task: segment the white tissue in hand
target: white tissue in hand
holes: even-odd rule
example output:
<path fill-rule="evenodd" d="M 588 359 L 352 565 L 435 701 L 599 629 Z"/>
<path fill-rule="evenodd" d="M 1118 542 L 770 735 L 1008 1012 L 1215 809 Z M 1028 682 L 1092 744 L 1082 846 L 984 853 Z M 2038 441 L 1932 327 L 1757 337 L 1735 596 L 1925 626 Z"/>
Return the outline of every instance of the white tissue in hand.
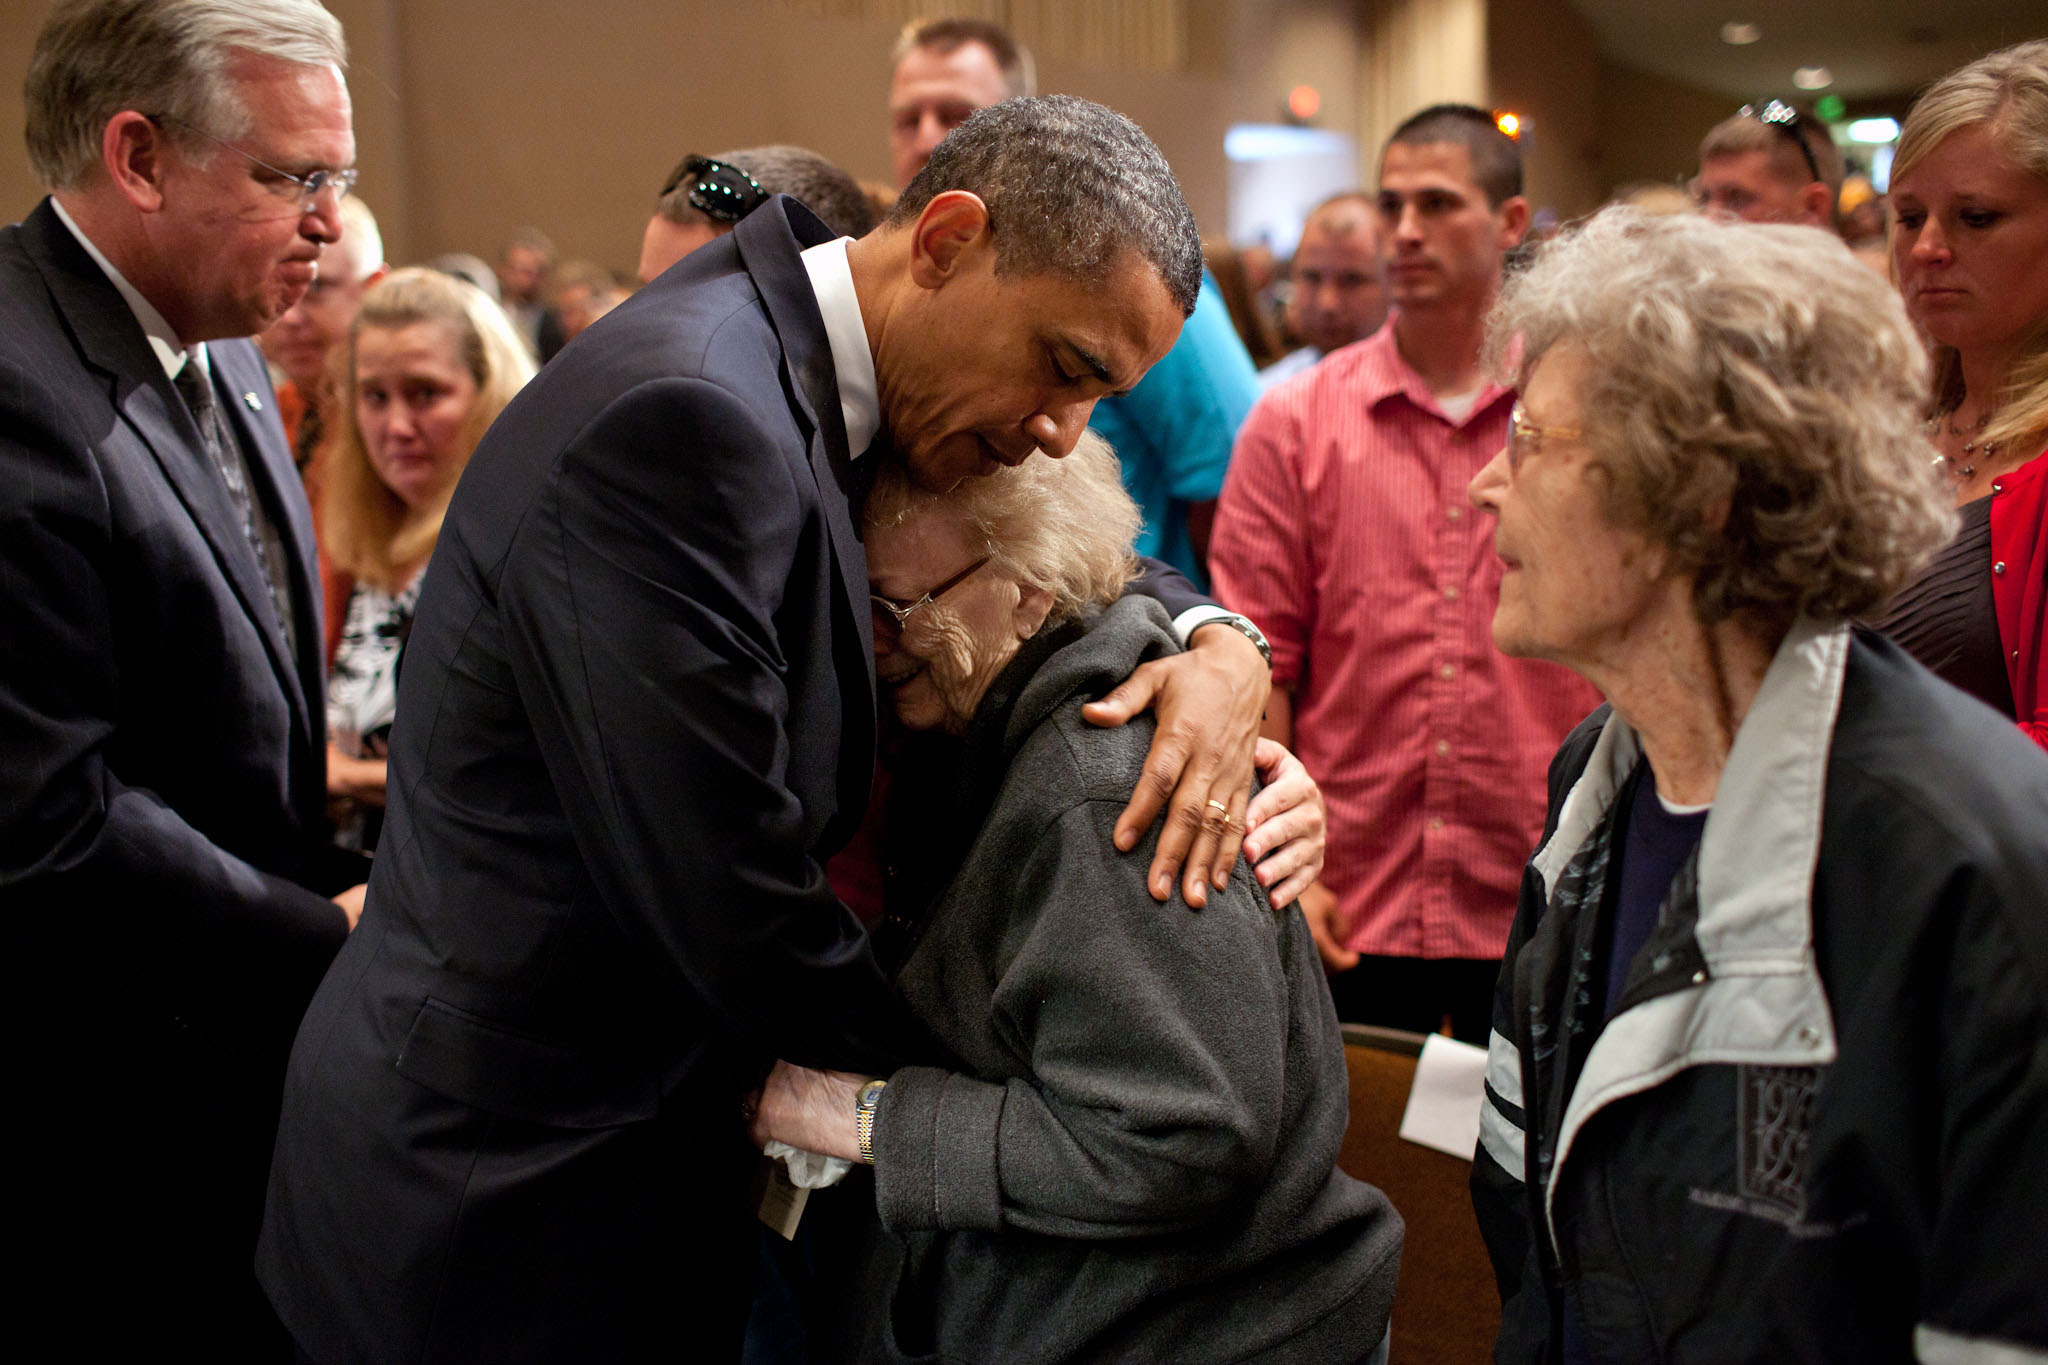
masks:
<path fill-rule="evenodd" d="M 800 1188 L 809 1189 L 824 1188 L 838 1183 L 850 1171 L 852 1163 L 846 1160 L 796 1148 L 783 1142 L 770 1140 L 764 1148 L 764 1154 L 770 1158 L 783 1160 L 788 1168 L 791 1182 Z"/>

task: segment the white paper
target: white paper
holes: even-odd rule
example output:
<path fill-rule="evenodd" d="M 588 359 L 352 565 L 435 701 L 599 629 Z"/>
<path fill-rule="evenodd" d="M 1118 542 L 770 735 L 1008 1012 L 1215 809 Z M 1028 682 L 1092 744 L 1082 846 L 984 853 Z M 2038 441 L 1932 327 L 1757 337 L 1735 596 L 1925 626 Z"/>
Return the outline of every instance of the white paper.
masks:
<path fill-rule="evenodd" d="M 1486 1050 L 1436 1033 L 1426 1037 L 1399 1131 L 1400 1138 L 1470 1161 L 1478 1141 L 1487 1055 Z"/>

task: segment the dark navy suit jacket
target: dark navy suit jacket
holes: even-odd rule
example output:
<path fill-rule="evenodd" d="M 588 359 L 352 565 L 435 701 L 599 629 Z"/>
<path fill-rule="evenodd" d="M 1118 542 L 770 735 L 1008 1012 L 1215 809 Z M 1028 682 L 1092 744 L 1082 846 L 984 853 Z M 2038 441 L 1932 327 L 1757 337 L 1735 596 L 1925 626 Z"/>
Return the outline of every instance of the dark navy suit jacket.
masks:
<path fill-rule="evenodd" d="M 900 1015 L 857 922 L 836 900 L 819 865 L 859 822 L 873 765 L 875 715 L 865 565 L 849 506 L 850 465 L 827 340 L 799 250 L 829 234 L 802 208 L 779 200 L 658 279 L 550 363 L 496 422 L 471 460 L 444 523 L 408 645 L 390 757 L 390 801 L 365 919 L 316 997 L 293 1057 L 258 1270 L 289 1329 L 317 1361 L 619 1359 L 734 1354 L 753 1261 L 747 1186 L 752 1164 L 737 1105 L 775 1056 L 857 1070 L 895 1063 Z"/>
<path fill-rule="evenodd" d="M 18 1253 L 6 1300 L 38 1359 L 51 1349 L 110 1358 L 208 1353 L 225 1359 L 275 1329 L 249 1271 L 286 1052 L 302 1009 L 347 927 L 329 896 L 362 870 L 333 852 L 324 811 L 324 728 L 312 527 L 261 359 L 247 340 L 210 344 L 216 396 L 245 449 L 253 487 L 279 529 L 300 648 L 294 653 L 275 626 L 263 572 L 188 412 L 121 295 L 45 202 L 23 223 L 0 231 L 0 1047 L 9 1112 L 5 1223 Z"/>
<path fill-rule="evenodd" d="M 321 1362 L 735 1359 L 754 1259 L 747 1146 L 738 1104 L 774 1058 L 885 1075 L 905 1057 L 909 1029 L 854 916 L 837 901 L 820 865 L 860 823 L 875 757 L 871 611 L 831 349 L 800 252 L 831 235 L 801 205 L 779 198 L 659 278 L 565 349 L 501 415 L 470 462 L 443 526 L 406 654 L 390 760 L 390 802 L 365 918 L 318 993 L 293 1054 L 258 1272 L 302 1349 Z"/>

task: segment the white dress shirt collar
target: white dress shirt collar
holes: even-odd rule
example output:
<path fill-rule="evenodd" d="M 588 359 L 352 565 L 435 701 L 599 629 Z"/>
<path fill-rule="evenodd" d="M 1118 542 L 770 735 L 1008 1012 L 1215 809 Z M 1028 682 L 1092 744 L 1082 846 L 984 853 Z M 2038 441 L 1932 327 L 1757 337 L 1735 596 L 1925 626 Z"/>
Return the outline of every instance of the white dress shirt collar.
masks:
<path fill-rule="evenodd" d="M 874 440 L 880 425 L 877 377 L 847 256 L 848 236 L 805 249 L 801 254 L 823 319 L 836 376 L 850 457 L 858 459 Z"/>
<path fill-rule="evenodd" d="M 201 372 L 210 377 L 210 365 L 204 344 L 197 343 L 187 350 L 158 310 L 128 281 L 74 221 L 54 195 L 50 202 L 60 220 L 113 284 L 131 309 L 168 377 L 175 378 L 190 358 L 201 366 Z"/>

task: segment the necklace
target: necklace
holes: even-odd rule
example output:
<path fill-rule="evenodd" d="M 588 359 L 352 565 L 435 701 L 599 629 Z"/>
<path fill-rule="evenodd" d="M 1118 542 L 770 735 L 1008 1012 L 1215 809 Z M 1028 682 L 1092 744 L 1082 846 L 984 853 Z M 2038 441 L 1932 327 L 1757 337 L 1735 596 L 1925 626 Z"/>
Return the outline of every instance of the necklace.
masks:
<path fill-rule="evenodd" d="M 1984 441 L 1981 435 L 1994 414 L 1989 412 L 1982 415 L 1968 432 L 1954 420 L 1954 415 L 1952 410 L 1947 416 L 1946 431 L 1951 436 L 1971 435 L 1973 439 L 1964 442 L 1961 455 L 1966 458 L 1981 453 L 1982 459 L 1988 462 L 1998 451 L 1997 443 Z M 1960 461 L 1943 454 L 1937 454 L 1932 462 L 1938 467 L 1944 467 L 1958 485 L 1969 483 L 1978 475 L 1977 464 Z M 1939 415 L 1928 423 L 1936 431 L 1940 430 L 1943 419 Z"/>

